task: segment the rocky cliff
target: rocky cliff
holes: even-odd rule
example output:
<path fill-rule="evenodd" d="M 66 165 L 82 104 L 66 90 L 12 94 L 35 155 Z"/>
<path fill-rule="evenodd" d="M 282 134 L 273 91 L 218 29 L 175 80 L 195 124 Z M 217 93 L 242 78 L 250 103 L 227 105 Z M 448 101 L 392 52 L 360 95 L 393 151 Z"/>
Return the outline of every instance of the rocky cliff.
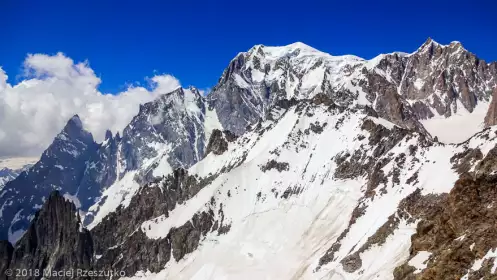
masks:
<path fill-rule="evenodd" d="M 488 103 L 491 97 L 491 90 L 497 86 L 497 63 L 487 63 L 468 51 L 457 41 L 444 46 L 429 38 L 421 47 L 411 54 L 400 53 L 382 54 L 370 60 L 365 60 L 355 56 L 332 56 L 301 43 L 297 43 L 282 47 L 267 47 L 259 44 L 248 51 L 240 54 L 232 60 L 209 97 L 211 106 L 215 108 L 224 127 L 237 134 L 243 133 L 247 124 L 252 123 L 265 116 L 265 112 L 280 99 L 303 98 L 311 98 L 315 95 L 321 93 L 331 97 L 338 104 L 343 106 L 366 105 L 373 107 L 381 117 L 403 127 L 424 130 L 418 121 L 439 116 L 448 117 L 462 111 L 472 112 L 478 103 Z"/>
<path fill-rule="evenodd" d="M 497 86 L 493 91 L 492 99 L 490 104 L 486 115 L 484 120 L 486 128 L 487 127 L 497 125 Z"/>
<path fill-rule="evenodd" d="M 23 219 L 32 223 L 15 247 L 5 242 L 0 244 L 1 263 L 0 270 L 12 267 L 67 267 L 70 263 L 98 270 L 117 270 L 134 279 L 223 279 L 442 279 L 446 276 L 456 279 L 493 279 L 495 256 L 493 206 L 494 164 L 497 136 L 495 127 L 486 128 L 461 143 L 444 143 L 431 135 L 434 131 L 425 127 L 425 121 L 450 119 L 455 116 L 472 116 L 478 106 L 488 106 L 496 80 L 495 63 L 486 63 L 467 51 L 457 42 L 442 46 L 430 39 L 414 52 L 384 54 L 368 61 L 354 56 L 332 56 L 300 43 L 279 47 L 256 46 L 232 59 L 210 95 L 205 98 L 194 88 L 178 89 L 142 106 L 138 114 L 120 135 L 109 134 L 100 145 L 87 140 L 89 150 L 76 179 L 60 186 L 67 193 L 52 194 L 38 213 Z M 491 104 L 486 125 L 492 125 L 493 111 Z M 72 252 L 66 251 L 67 243 L 78 244 Z M 59 223 L 55 231 L 45 228 L 50 223 Z M 45 244 L 59 244 L 51 249 Z"/>
<path fill-rule="evenodd" d="M 63 197 L 59 192 L 55 191 L 49 195 L 44 205 L 35 215 L 30 226 L 26 232 L 13 248 L 8 245 L 4 245 L 0 248 L 3 253 L 0 265 L 2 269 L 4 279 L 47 279 L 74 279 L 73 275 L 56 275 L 51 277 L 52 272 L 78 270 L 90 270 L 93 256 L 93 243 L 89 232 L 83 227 L 78 213 L 74 204 Z M 76 277 L 80 279 L 89 279 L 85 277 Z"/>
<path fill-rule="evenodd" d="M 30 168 L 22 173 L 15 179 L 7 183 L 3 189 L 0 198 L 1 211 L 0 224 L 0 233 L 4 240 L 8 238 L 10 242 L 16 242 L 22 235 L 29 225 L 35 211 L 41 207 L 52 191 L 61 190 L 62 194 L 74 200 L 79 206 L 80 202 L 77 197 L 79 182 L 83 178 L 86 167 L 86 163 L 97 148 L 97 144 L 93 140 L 92 135 L 85 130 L 77 115 L 70 119 L 64 128 L 56 137 L 53 142 L 42 155 L 39 161 Z"/>

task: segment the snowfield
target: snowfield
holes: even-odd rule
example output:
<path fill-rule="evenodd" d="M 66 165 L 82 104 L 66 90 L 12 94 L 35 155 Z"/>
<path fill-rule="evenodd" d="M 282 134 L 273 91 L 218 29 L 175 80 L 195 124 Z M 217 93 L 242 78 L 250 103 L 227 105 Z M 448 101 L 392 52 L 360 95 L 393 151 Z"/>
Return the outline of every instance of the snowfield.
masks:
<path fill-rule="evenodd" d="M 436 143 L 428 147 L 421 147 L 417 133 L 404 138 L 378 160 L 388 157 L 393 159 L 402 154 L 407 155 L 404 166 L 399 175 L 399 183 L 394 184 L 391 175 L 387 175 L 388 181 L 385 185 L 385 191 L 370 198 L 364 196 L 367 183 L 366 176 L 348 180 L 339 179 L 334 176 L 337 166 L 334 157 L 347 152 L 351 154 L 360 149 L 371 157 L 374 148 L 368 143 L 369 132 L 360 128 L 364 121 L 369 120 L 388 129 L 393 129 L 395 125 L 383 119 L 378 119 L 358 113 L 331 113 L 323 106 L 299 112 L 293 107 L 276 122 L 267 121 L 262 124 L 263 135 L 257 130 L 247 133 L 229 146 L 228 151 L 218 156 L 210 154 L 189 169 L 189 173 L 203 177 L 216 173 L 245 156 L 242 164 L 219 176 L 195 196 L 169 213 L 169 218 L 157 217 L 142 224 L 141 229 L 150 239 L 164 238 L 172 227 L 178 227 L 187 222 L 197 212 L 208 209 L 208 201 L 213 197 L 218 205 L 222 204 L 225 221 L 229 221 L 231 227 L 229 232 L 223 235 L 212 232 L 203 239 L 198 249 L 178 262 L 171 260 L 161 272 L 140 271 L 134 277 L 122 279 L 338 279 L 393 279 L 392 271 L 409 257 L 410 239 L 416 228 L 416 224 L 402 220 L 398 227 L 381 246 L 374 245 L 360 254 L 363 266 L 354 273 L 345 272 L 340 261 L 360 248 L 397 210 L 399 202 L 418 188 L 422 190 L 422 194 L 449 192 L 459 175 L 452 169 L 451 156 L 470 147 L 479 147 L 485 155 L 496 142 L 495 136 L 491 141 L 482 141 L 478 135 L 463 145 Z M 318 268 L 320 258 L 346 228 L 349 228 L 333 261 Z M 288 170 L 280 171 L 273 169 L 262 171 L 260 167 L 273 159 L 278 162 L 289 164 Z M 349 221 L 356 205 L 366 206 L 366 211 L 349 227 Z M 422 254 L 409 261 L 418 269 L 422 269 L 427 256 Z M 327 124 L 321 133 L 301 133 L 314 124 Z M 384 174 L 392 174 L 395 167 L 393 160 L 382 168 Z M 418 152 L 413 156 L 409 155 L 409 146 L 418 146 Z M 418 183 L 406 183 L 417 172 Z M 284 198 L 281 197 L 289 189 L 293 191 Z"/>
<path fill-rule="evenodd" d="M 456 269 L 454 278 L 469 279 L 485 270 L 497 273 L 497 248 L 480 248 L 489 240 L 473 235 L 467 221 L 482 220 L 486 227 L 497 196 L 492 188 L 497 170 L 497 126 L 483 128 L 497 123 L 497 88 L 497 68 L 468 52 L 457 41 L 444 46 L 429 39 L 412 54 L 400 53 L 381 54 L 369 60 L 351 55 L 332 56 L 299 42 L 281 47 L 256 46 L 232 59 L 208 97 L 195 88 L 178 88 L 140 106 L 138 113 L 120 134 L 107 131 L 105 141 L 97 143 L 76 114 L 35 164 L 24 172 L 1 168 L 25 165 L 29 159 L 0 159 L 0 226 L 11 243 L 20 240 L 6 260 L 8 265 L 26 266 L 52 264 L 70 265 L 79 262 L 90 267 L 120 269 L 129 273 L 124 279 L 144 280 L 175 279 L 281 279 L 388 280 L 400 275 L 412 276 L 439 273 L 437 264 Z M 451 250 L 465 241 L 465 269 L 459 270 L 462 259 Z M 455 219 L 439 226 L 446 216 L 463 217 L 473 215 L 462 223 Z M 44 226 L 63 223 L 55 232 Z M 72 204 L 76 206 L 68 219 L 66 207 Z M 445 256 L 453 257 L 454 265 L 445 265 Z M 469 228 L 456 229 L 459 224 Z"/>

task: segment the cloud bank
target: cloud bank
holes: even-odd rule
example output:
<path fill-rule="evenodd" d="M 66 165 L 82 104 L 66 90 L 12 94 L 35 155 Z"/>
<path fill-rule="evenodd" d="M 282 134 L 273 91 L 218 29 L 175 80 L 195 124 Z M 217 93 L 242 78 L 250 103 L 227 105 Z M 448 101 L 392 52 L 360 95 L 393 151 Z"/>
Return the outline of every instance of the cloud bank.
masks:
<path fill-rule="evenodd" d="M 105 94 L 99 91 L 98 87 L 101 82 L 87 62 L 76 62 L 61 53 L 52 56 L 43 54 L 34 54 L 28 55 L 23 64 L 24 70 L 21 81 L 14 85 L 7 83 L 7 75 L 0 66 L 0 157 L 11 156 L 39 156 L 44 149 L 50 144 L 56 135 L 64 126 L 69 118 L 76 114 L 80 116 L 86 129 L 92 133 L 97 141 L 103 140 L 107 128 L 115 133 L 122 130 L 138 112 L 139 104 L 151 101 L 161 94 L 166 93 L 180 86 L 179 80 L 170 75 L 157 75 L 148 79 L 149 87 L 131 86 L 124 91 L 117 94 Z"/>

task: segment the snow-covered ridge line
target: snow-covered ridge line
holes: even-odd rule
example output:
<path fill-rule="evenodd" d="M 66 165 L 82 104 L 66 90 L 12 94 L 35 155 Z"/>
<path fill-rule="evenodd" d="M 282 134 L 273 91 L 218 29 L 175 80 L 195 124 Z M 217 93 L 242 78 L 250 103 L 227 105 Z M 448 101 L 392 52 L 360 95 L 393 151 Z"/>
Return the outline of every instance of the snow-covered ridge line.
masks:
<path fill-rule="evenodd" d="M 242 134 L 246 126 L 265 116 L 275 102 L 282 99 L 307 99 L 321 93 L 332 97 L 333 101 L 342 106 L 369 105 L 382 117 L 402 127 L 428 132 L 447 143 L 456 143 L 467 139 L 480 128 L 491 97 L 491 90 L 497 87 L 497 64 L 487 63 L 465 50 L 458 41 L 444 46 L 429 39 L 421 47 L 409 54 L 398 52 L 382 54 L 368 60 L 350 55 L 334 56 L 318 50 L 299 42 L 285 46 L 273 47 L 261 45 L 256 45 L 246 52 L 240 53 L 232 60 L 208 98 L 217 110 L 224 127 L 238 134 Z M 460 121 L 461 116 L 471 116 L 466 124 L 476 129 L 464 130 L 444 130 L 443 127 Z M 426 128 L 421 124 L 425 120 Z"/>
<path fill-rule="evenodd" d="M 76 186 L 71 192 L 62 188 L 62 193 L 90 210 L 86 217 L 96 242 L 97 265 L 110 265 L 136 272 L 136 277 L 203 279 L 207 278 L 250 279 L 268 278 L 277 279 L 391 279 L 393 270 L 406 261 L 422 272 L 426 254 L 409 256 L 410 240 L 421 218 L 399 206 L 415 194 L 424 197 L 441 196 L 451 191 L 460 174 L 480 171 L 484 159 L 495 154 L 496 135 L 494 126 L 479 132 L 460 144 L 445 144 L 431 138 L 425 130 L 421 120 L 453 117 L 465 110 L 474 116 L 476 107 L 471 100 L 484 105 L 487 89 L 493 86 L 492 80 L 481 80 L 494 69 L 459 49 L 457 45 L 443 47 L 429 40 L 420 50 L 408 55 L 398 53 L 382 55 L 370 60 L 349 56 L 331 56 L 298 42 L 284 47 L 257 46 L 233 59 L 210 96 L 203 98 L 196 89 L 177 89 L 141 106 L 140 111 L 119 137 L 110 135 L 101 146 L 62 135 L 56 139 L 57 159 L 63 156 L 82 157 L 82 169 L 58 162 L 44 161 L 39 168 L 51 168 L 50 173 L 72 172 L 85 175 L 78 182 L 51 181 L 46 189 Z M 91 153 L 79 152 L 74 149 L 78 144 L 93 148 Z M 8 227 L 12 237 L 18 236 L 18 223 Z M 17 212 L 14 218 L 29 220 L 29 213 Z M 456 95 L 446 95 L 445 90 L 457 90 Z M 478 79 L 471 81 L 469 73 L 477 73 Z M 45 180 L 28 182 L 40 186 Z M 82 131 L 75 121 L 76 132 Z M 455 96 L 453 100 L 439 98 Z"/>
<path fill-rule="evenodd" d="M 457 46 L 464 50 L 465 50 L 460 41 L 453 41 L 448 44 L 441 44 L 428 37 L 426 42 L 416 50 L 410 53 L 401 51 L 395 51 L 388 53 L 382 53 L 370 59 L 366 59 L 352 54 L 336 55 L 321 51 L 310 46 L 302 42 L 297 42 L 282 46 L 268 46 L 260 44 L 254 46 L 245 52 L 240 52 L 233 60 L 240 55 L 245 55 L 261 51 L 270 59 L 277 59 L 291 54 L 296 51 L 300 51 L 300 55 L 306 55 L 332 59 L 348 59 L 352 61 L 362 61 L 371 68 L 377 65 L 378 62 L 387 55 L 398 55 L 402 57 L 407 57 L 417 52 L 427 50 L 431 45 L 440 46 L 444 48 L 448 47 Z"/>
<path fill-rule="evenodd" d="M 409 241 L 417 226 L 403 220 L 382 245 L 375 245 L 359 254 L 362 259 L 362 269 L 351 273 L 344 270 L 341 261 L 355 252 L 367 242 L 397 209 L 398 203 L 420 187 L 423 194 L 435 194 L 448 192 L 458 177 L 451 160 L 454 154 L 465 151 L 468 147 L 479 148 L 485 156 L 497 140 L 489 128 L 484 134 L 490 136 L 488 142 L 482 140 L 482 134 L 475 135 L 467 146 L 431 142 L 416 133 L 407 132 L 383 119 L 368 116 L 359 111 L 335 112 L 322 105 L 318 107 L 297 105 L 289 108 L 275 120 L 264 121 L 229 145 L 226 151 L 220 155 L 209 154 L 201 161 L 190 168 L 189 173 L 202 177 L 217 173 L 232 162 L 243 157 L 243 163 L 218 177 L 196 196 L 171 212 L 169 217 L 157 217 L 142 224 L 141 229 L 150 239 L 165 238 L 170 229 L 188 221 L 193 214 L 210 209 L 207 202 L 215 200 L 217 205 L 222 204 L 224 219 L 230 222 L 232 229 L 225 235 L 208 234 L 198 249 L 179 262 L 171 262 L 160 273 L 138 272 L 135 279 L 189 278 L 204 277 L 207 269 L 211 277 L 246 279 L 263 276 L 278 279 L 289 279 L 297 275 L 304 280 L 341 275 L 345 279 L 391 279 L 393 269 L 408 258 Z M 366 175 L 344 180 L 336 176 L 338 164 L 333 157 L 347 153 L 353 155 L 359 150 L 373 158 L 377 146 L 369 146 L 369 139 L 376 139 L 376 133 L 387 133 L 378 145 L 388 142 L 391 134 L 408 133 L 374 161 L 389 161 L 380 168 L 386 176 L 387 181 L 378 187 L 373 198 L 366 195 L 368 182 L 374 180 Z M 349 231 L 341 241 L 341 247 L 335 254 L 336 260 L 323 266 L 319 271 L 314 271 L 319 259 L 347 227 Z M 366 212 L 359 216 L 352 226 L 348 225 L 355 206 L 365 207 Z M 378 126 L 369 132 L 362 127 L 368 120 Z M 269 162 L 282 166 L 282 170 L 266 169 Z M 415 258 L 411 263 L 422 269 Z M 377 254 L 384 256 L 378 260 Z"/>

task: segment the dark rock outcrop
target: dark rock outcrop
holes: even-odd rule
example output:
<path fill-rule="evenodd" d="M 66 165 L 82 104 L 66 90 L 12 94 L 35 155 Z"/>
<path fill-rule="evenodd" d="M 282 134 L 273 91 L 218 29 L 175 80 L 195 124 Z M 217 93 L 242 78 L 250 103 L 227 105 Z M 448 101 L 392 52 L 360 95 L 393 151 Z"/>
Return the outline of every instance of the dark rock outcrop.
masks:
<path fill-rule="evenodd" d="M 497 86 L 493 91 L 491 103 L 490 104 L 486 115 L 484 121 L 485 127 L 494 126 L 492 125 L 497 125 Z"/>
<path fill-rule="evenodd" d="M 178 169 L 172 174 L 161 180 L 149 184 L 141 188 L 131 201 L 128 207 L 121 207 L 104 218 L 104 220 L 91 230 L 95 245 L 95 254 L 100 257 L 94 261 L 94 266 L 100 270 L 116 269 L 124 272 L 128 275 L 132 275 L 140 270 L 160 271 L 169 260 L 171 255 L 177 261 L 197 248 L 201 239 L 210 231 L 214 231 L 227 226 L 223 220 L 219 221 L 214 220 L 215 201 L 211 201 L 211 209 L 194 214 L 190 220 L 177 228 L 173 227 L 168 232 L 164 232 L 164 237 L 155 239 L 147 237 L 146 233 L 149 228 L 142 228 L 142 223 L 153 219 L 158 222 L 169 217 L 169 213 L 178 205 L 183 203 L 197 194 L 200 190 L 214 179 L 215 175 L 209 178 L 199 178 L 189 175 L 184 169 Z"/>
<path fill-rule="evenodd" d="M 213 230 L 223 234 L 229 231 L 230 225 L 225 221 L 221 205 L 216 205 L 214 198 L 210 203 L 210 209 L 195 213 L 190 220 L 178 227 L 173 227 L 160 238 L 151 238 L 146 235 L 147 228 L 142 228 L 143 222 L 154 219 L 158 220 L 168 217 L 171 210 L 192 197 L 214 178 L 199 179 L 188 174 L 185 170 L 179 169 L 161 181 L 154 182 L 142 188 L 132 199 L 128 207 L 121 207 L 111 213 L 90 232 L 82 226 L 76 207 L 57 192 L 52 193 L 42 208 L 36 215 L 30 227 L 14 248 L 6 241 L 0 242 L 0 270 L 11 269 L 30 269 L 41 273 L 37 275 L 29 275 L 23 279 L 40 279 L 48 271 L 69 271 L 73 269 L 114 272 L 120 273 L 119 276 L 130 276 L 141 270 L 160 271 L 172 257 L 177 261 L 195 250 L 204 236 Z M 215 220 L 214 210 L 219 206 L 219 220 Z M 65 277 L 57 276 L 57 279 L 73 279 L 72 275 Z M 97 277 L 75 277 L 79 279 L 100 279 Z M 21 279 L 17 276 L 3 279 Z"/>
<path fill-rule="evenodd" d="M 364 90 L 375 97 L 376 102 L 374 108 L 379 116 L 393 123 L 402 127 L 412 129 L 420 132 L 427 133 L 423 126 L 418 120 L 413 108 L 409 104 L 402 96 L 397 93 L 397 86 L 388 81 L 386 78 L 373 72 L 367 74 L 368 82 L 368 87 L 365 87 Z"/>
<path fill-rule="evenodd" d="M 7 279 L 5 272 L 8 268 L 10 264 L 11 258 L 12 260 L 13 246 L 7 240 L 4 240 L 0 241 L 0 279 L 3 280 Z"/>
<path fill-rule="evenodd" d="M 79 269 L 84 270 L 90 270 L 93 256 L 93 242 L 89 232 L 82 226 L 79 215 L 74 204 L 62 197 L 59 192 L 55 191 L 49 197 L 44 205 L 34 218 L 32 223 L 26 233 L 16 244 L 12 252 L 8 268 L 15 274 L 7 279 L 40 279 L 43 275 L 43 270 L 48 271 L 67 271 Z M 30 269 L 33 271 L 38 271 L 40 275 L 28 275 L 24 277 L 19 277 L 15 271 L 25 269 Z M 10 249 L 8 245 L 2 244 L 2 255 L 3 259 L 8 256 Z M 61 276 L 56 279 L 73 279 L 72 276 Z"/>
<path fill-rule="evenodd" d="M 125 242 L 126 238 L 145 221 L 163 215 L 167 218 L 169 214 L 178 204 L 181 204 L 195 195 L 215 177 L 202 179 L 189 175 L 185 169 L 178 169 L 163 179 L 156 182 L 150 183 L 140 189 L 137 194 L 133 197 L 128 207 L 119 206 L 115 212 L 110 213 L 95 227 L 91 229 L 92 234 L 99 237 L 95 241 L 95 247 L 96 253 L 100 255 L 107 248 L 113 247 Z"/>
<path fill-rule="evenodd" d="M 157 238 L 149 238 L 144 222 L 165 220 L 177 206 L 191 199 L 217 176 L 198 178 L 181 169 L 163 178 L 154 178 L 152 168 L 141 169 L 146 161 L 162 155 L 159 146 L 171 145 L 167 153 L 169 164 L 174 168 L 187 168 L 211 152 L 216 155 L 224 154 L 231 143 L 249 127 L 261 136 L 272 128 L 271 121 L 276 121 L 293 106 L 299 115 L 314 116 L 316 112 L 308 108 L 308 104 L 319 105 L 323 110 L 352 113 L 363 110 L 370 116 L 383 118 L 397 125 L 389 129 L 368 117 L 361 126 L 365 133 L 356 137 L 361 147 L 354 152 L 346 152 L 332 158 L 336 162 L 335 179 L 366 177 L 365 194 L 354 209 L 348 226 L 320 260 L 320 265 L 332 261 L 350 227 L 368 209 L 364 201 L 384 192 L 387 184 L 397 185 L 406 160 L 405 154 L 389 158 L 389 152 L 404 139 L 420 133 L 420 146 L 434 143 L 419 121 L 438 114 L 448 116 L 458 111 L 457 104 L 462 104 L 470 113 L 479 101 L 489 99 L 488 88 L 495 85 L 497 71 L 495 64 L 487 64 L 465 50 L 457 42 L 443 47 L 429 40 L 410 57 L 396 53 L 379 57 L 376 65 L 367 65 L 363 60 L 349 57 L 328 65 L 326 59 L 318 56 L 307 60 L 306 67 L 296 58 L 309 49 L 304 44 L 294 44 L 287 53 L 269 62 L 264 46 L 257 46 L 237 56 L 230 64 L 206 102 L 196 89 L 178 89 L 140 107 L 140 112 L 125 129 L 122 137 L 108 132 L 103 144 L 97 145 L 81 125 L 78 117 L 73 118 L 36 165 L 7 186 L 0 199 L 0 205 L 5 206 L 0 231 L 4 235 L 26 229 L 33 213 L 53 189 L 62 187 L 61 192 L 51 195 L 15 248 L 8 243 L 0 244 L 0 273 L 8 267 L 36 269 L 63 269 L 74 267 L 124 271 L 129 276 L 140 270 L 158 272 L 171 260 L 179 261 L 195 250 L 208 232 L 227 233 L 232 226 L 224 217 L 222 204 L 216 205 L 215 198 L 186 222 L 167 229 Z M 497 170 L 497 149 L 492 149 L 484 159 L 480 150 L 474 149 L 455 156 L 451 161 L 461 175 L 475 167 L 471 177 L 461 179 L 449 196 L 420 197 L 419 191 L 401 202 L 398 211 L 359 249 L 341 261 L 346 272 L 358 271 L 362 264 L 360 254 L 374 245 L 382 245 L 402 219 L 411 219 L 409 215 L 422 220 L 414 237 L 411 257 L 420 250 L 428 250 L 436 256 L 422 276 L 427 279 L 458 278 L 475 257 L 481 257 L 495 242 L 497 236 L 488 223 L 495 224 L 494 213 L 477 204 L 484 204 L 495 198 L 495 180 L 492 176 Z M 75 201 L 85 211 L 100 192 L 128 172 L 138 170 L 137 180 L 141 187 L 127 207 L 121 206 L 107 216 L 89 232 L 82 228 L 76 207 L 60 195 L 79 193 L 84 200 Z M 204 126 L 207 104 L 216 109 L 219 119 L 226 131 L 214 130 L 206 146 Z M 289 138 L 285 144 L 298 142 L 308 135 L 322 133 L 328 125 L 316 121 Z M 471 231 L 471 240 L 475 242 L 475 252 L 453 246 L 453 237 Z M 323 66 L 323 79 L 316 85 L 303 85 L 303 76 Z M 263 173 L 274 168 L 280 172 L 289 170 L 290 163 L 271 160 L 261 167 Z M 497 123 L 497 103 L 493 102 L 485 120 L 487 126 Z M 396 271 L 396 279 L 410 279 L 414 270 L 405 265 Z M 297 185 L 288 188 L 276 197 L 287 199 L 303 190 Z M 363 92 L 354 91 L 332 72 L 340 72 L 354 87 L 362 88 Z M 226 166 L 219 172 L 225 172 L 244 161 L 245 154 L 230 166 Z M 342 127 L 347 116 L 341 116 L 333 126 L 337 130 Z M 488 277 L 487 269 L 472 273 L 471 277 Z M 19 196 L 14 192 L 22 186 L 33 186 Z M 405 183 L 418 184 L 417 171 Z M 367 105 L 355 104 L 364 92 Z M 417 145 L 405 151 L 414 157 L 417 152 Z M 180 106 L 190 102 L 196 109 L 191 111 Z M 278 79 L 265 79 L 279 70 Z M 391 172 L 382 170 L 389 162 L 392 166 Z M 13 224 L 6 224 L 16 216 L 21 217 Z M 294 149 L 308 149 L 305 142 Z"/>
<path fill-rule="evenodd" d="M 278 162 L 274 160 L 269 160 L 265 165 L 261 166 L 261 171 L 265 172 L 272 169 L 275 169 L 280 172 L 289 170 L 289 164 L 285 162 Z"/>
<path fill-rule="evenodd" d="M 213 129 L 212 133 L 205 151 L 204 157 L 205 156 L 211 152 L 216 155 L 220 155 L 224 153 L 228 148 L 228 143 L 230 142 L 234 142 L 237 138 L 238 137 L 229 131 L 225 130 L 226 131 L 221 131 L 217 129 Z"/>
<path fill-rule="evenodd" d="M 429 38 L 416 52 L 409 56 L 404 73 L 404 78 L 400 84 L 400 94 L 406 98 L 412 100 L 420 100 L 426 105 L 435 109 L 437 113 L 443 116 L 449 116 L 461 109 L 457 107 L 457 101 L 458 99 L 467 111 L 472 112 L 479 100 L 486 101 L 490 99 L 490 90 L 496 86 L 497 69 L 494 64 L 489 64 L 484 61 L 479 59 L 473 54 L 469 52 L 458 42 L 453 42 L 445 46 L 437 43 Z M 425 101 L 431 96 L 431 102 Z"/>
<path fill-rule="evenodd" d="M 421 220 L 418 224 L 416 233 L 412 237 L 412 243 L 410 253 L 412 258 L 420 251 L 428 251 L 432 254 L 427 263 L 427 268 L 414 276 L 412 268 L 406 263 L 398 267 L 394 272 L 395 279 L 459 279 L 468 272 L 468 279 L 495 279 L 495 275 L 491 275 L 488 262 L 476 271 L 469 270 L 476 259 L 480 259 L 490 250 L 497 248 L 497 208 L 493 206 L 497 204 L 497 177 L 493 175 L 483 175 L 475 179 L 468 174 L 463 174 L 448 195 L 442 196 L 435 200 L 418 194 L 412 196 L 403 206 L 413 217 Z"/>

